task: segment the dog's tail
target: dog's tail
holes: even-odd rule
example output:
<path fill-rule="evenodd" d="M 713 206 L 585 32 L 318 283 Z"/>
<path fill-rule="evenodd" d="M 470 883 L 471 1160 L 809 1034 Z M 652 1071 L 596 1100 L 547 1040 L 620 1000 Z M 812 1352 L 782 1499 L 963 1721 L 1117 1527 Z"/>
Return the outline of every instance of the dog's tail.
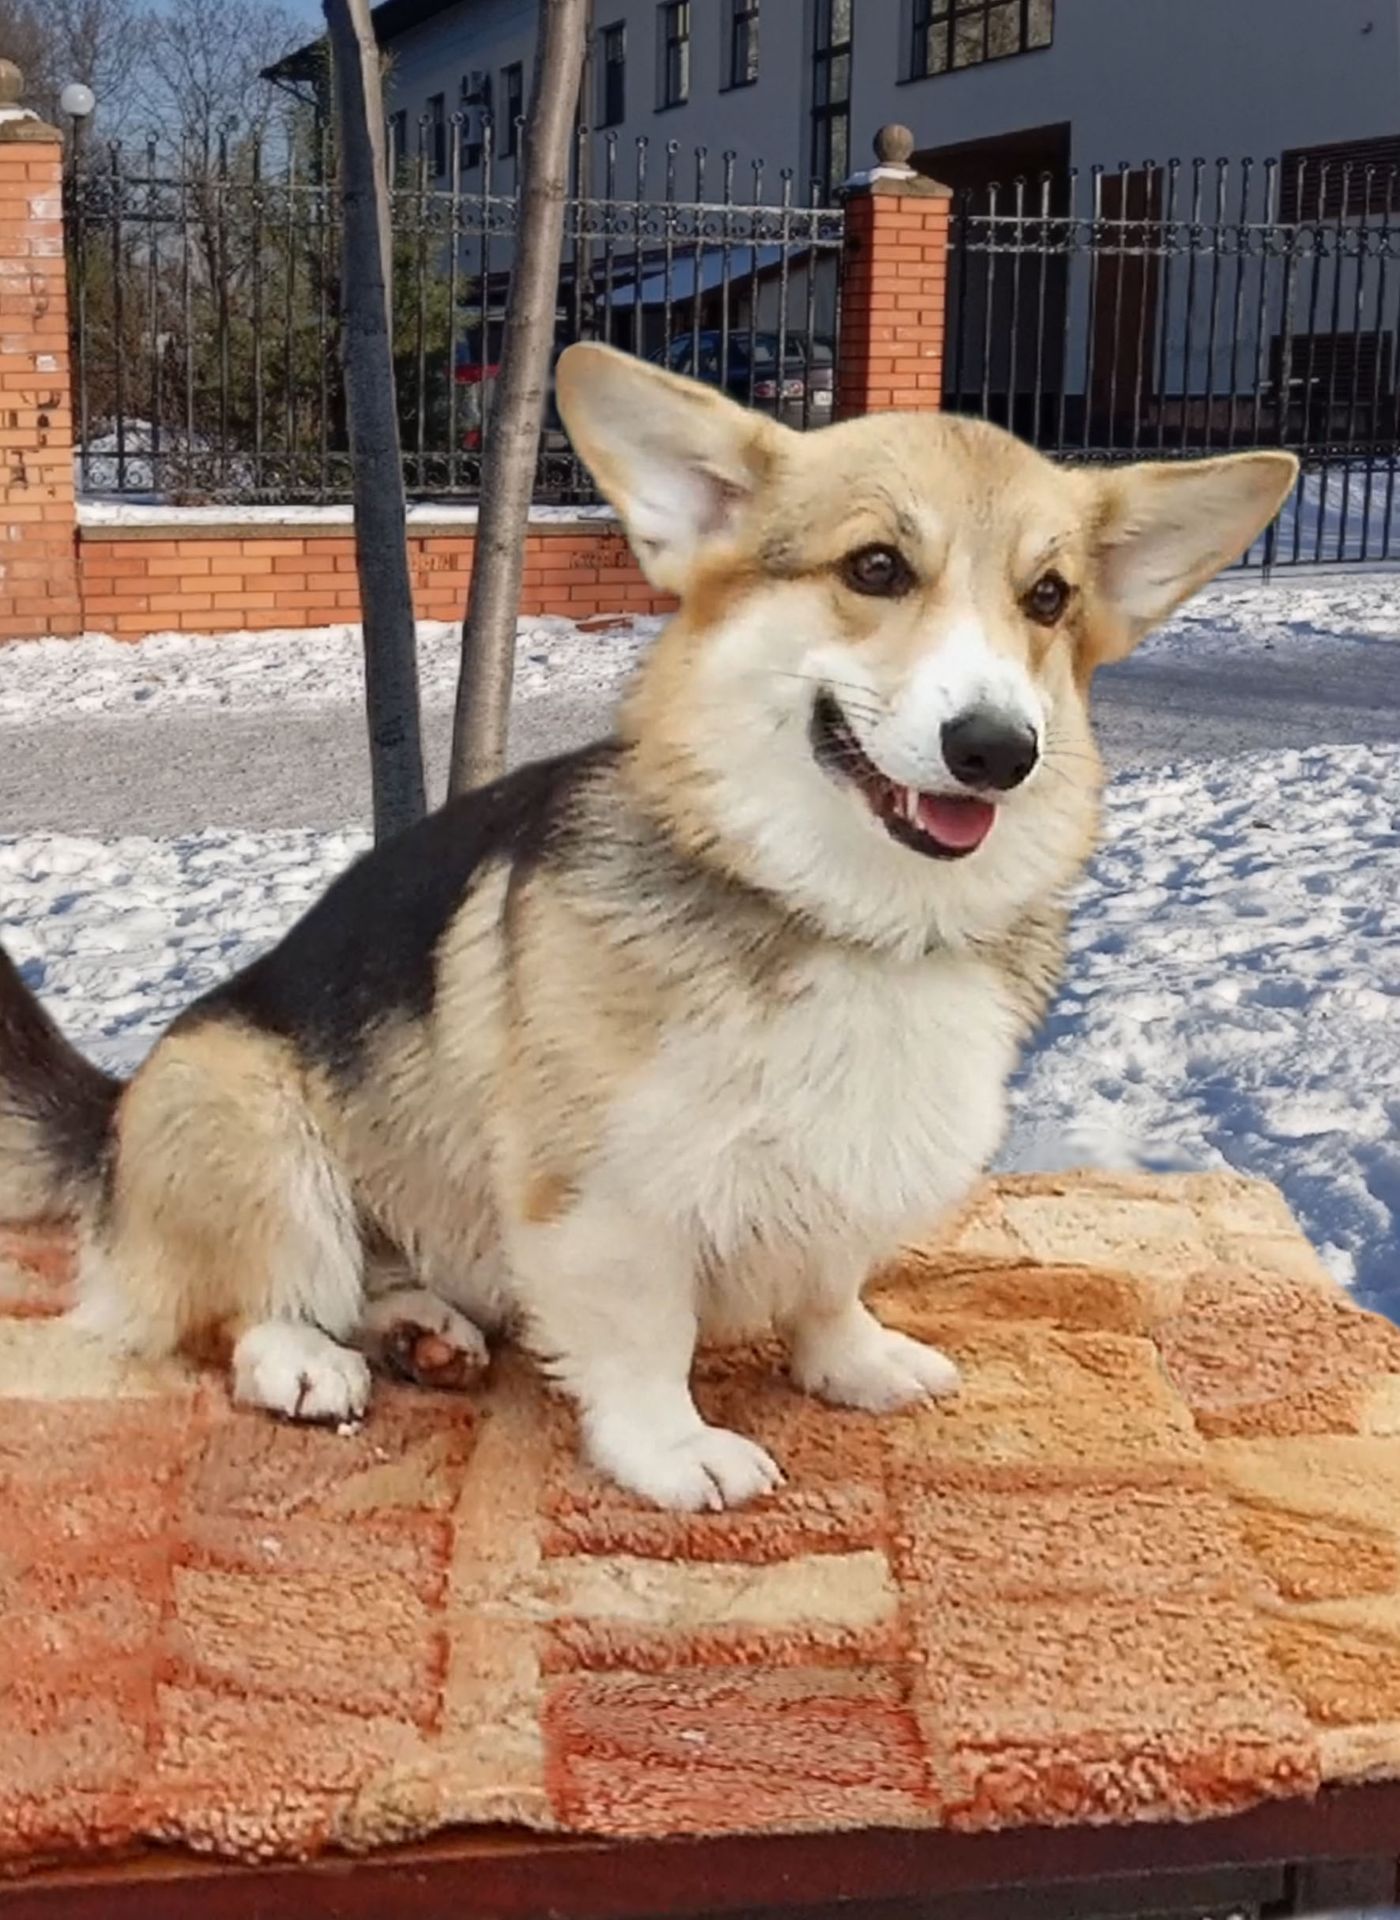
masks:
<path fill-rule="evenodd" d="M 122 1083 L 94 1066 L 71 1046 L 31 993 L 8 955 L 0 946 L 0 1219 L 20 1222 L 89 1212 L 100 1194 Z"/>

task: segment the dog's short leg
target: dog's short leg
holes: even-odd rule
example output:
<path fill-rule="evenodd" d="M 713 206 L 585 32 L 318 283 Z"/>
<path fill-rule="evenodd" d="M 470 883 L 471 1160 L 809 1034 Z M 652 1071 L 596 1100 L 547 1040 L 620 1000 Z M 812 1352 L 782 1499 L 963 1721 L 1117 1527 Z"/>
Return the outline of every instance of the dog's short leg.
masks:
<path fill-rule="evenodd" d="M 366 1357 L 349 1346 L 362 1312 L 362 1252 L 355 1218 L 336 1171 L 327 1162 L 315 1170 L 317 1178 L 267 1195 L 263 1246 L 248 1245 L 249 1274 L 255 1252 L 262 1253 L 265 1277 L 257 1309 L 240 1315 L 232 1362 L 234 1399 L 295 1420 L 337 1424 L 362 1418 L 370 1398 L 370 1375 Z"/>
<path fill-rule="evenodd" d="M 856 1296 L 841 1304 L 809 1302 L 793 1319 L 790 1329 L 792 1374 L 799 1387 L 832 1403 L 885 1413 L 921 1399 L 945 1396 L 957 1390 L 960 1377 L 956 1365 L 940 1351 L 882 1325 Z"/>
<path fill-rule="evenodd" d="M 734 1432 L 704 1423 L 688 1384 L 697 1333 L 693 1250 L 682 1239 L 602 1202 L 585 1200 L 560 1221 L 522 1228 L 513 1236 L 512 1265 L 533 1348 L 579 1407 L 585 1451 L 594 1465 L 622 1486 L 661 1507 L 691 1511 L 735 1506 L 771 1490 L 781 1482 L 781 1470 L 759 1446 Z"/>
<path fill-rule="evenodd" d="M 362 1418 L 371 1392 L 369 1369 L 362 1355 L 338 1344 L 318 1328 L 296 1321 L 263 1321 L 245 1331 L 235 1344 L 233 1359 L 233 1391 L 236 1402 L 265 1409 L 292 1420 L 337 1424 Z"/>
<path fill-rule="evenodd" d="M 283 1042 L 234 1022 L 212 1018 L 164 1037 L 127 1090 L 120 1110 L 111 1204 L 87 1237 L 78 1323 L 134 1351 L 157 1354 L 225 1332 L 233 1341 L 234 1398 L 298 1420 L 335 1421 L 359 1418 L 368 1402 L 369 1374 L 365 1358 L 345 1346 L 362 1316 L 364 1257 L 351 1182 L 307 1102 L 302 1071 Z"/>
<path fill-rule="evenodd" d="M 485 1338 L 472 1321 L 436 1294 L 416 1285 L 405 1285 L 377 1295 L 366 1307 L 356 1340 L 373 1362 L 386 1372 L 428 1388 L 461 1390 L 475 1383 L 485 1373 L 489 1358 Z"/>

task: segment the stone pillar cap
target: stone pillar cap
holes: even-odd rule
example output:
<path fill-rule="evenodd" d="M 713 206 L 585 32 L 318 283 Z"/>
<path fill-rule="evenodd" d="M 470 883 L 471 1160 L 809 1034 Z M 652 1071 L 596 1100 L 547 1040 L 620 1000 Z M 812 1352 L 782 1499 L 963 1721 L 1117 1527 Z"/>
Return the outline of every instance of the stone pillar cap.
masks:
<path fill-rule="evenodd" d="M 844 184 L 843 193 L 864 192 L 940 198 L 951 198 L 951 189 L 917 171 L 910 163 L 915 146 L 915 136 L 910 129 L 896 122 L 882 127 L 876 135 L 873 144 L 876 160 L 875 167 L 853 173 Z"/>
<path fill-rule="evenodd" d="M 24 77 L 20 68 L 11 60 L 0 58 L 0 142 L 61 142 L 59 132 L 42 121 L 37 114 L 19 104 L 24 90 Z"/>

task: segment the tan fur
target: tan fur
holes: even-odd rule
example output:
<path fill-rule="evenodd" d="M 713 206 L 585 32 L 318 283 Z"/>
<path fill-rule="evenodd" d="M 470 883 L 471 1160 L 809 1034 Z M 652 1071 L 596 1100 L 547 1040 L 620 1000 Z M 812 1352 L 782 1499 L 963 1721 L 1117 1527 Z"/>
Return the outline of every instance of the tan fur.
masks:
<path fill-rule="evenodd" d="M 559 364 L 560 401 L 578 447 L 623 516 L 648 572 L 683 600 L 627 694 L 616 744 L 567 771 L 530 817 L 531 853 L 494 852 L 472 871 L 423 958 L 428 996 L 389 983 L 340 1058 L 313 1026 L 269 1031 L 236 985 L 165 1037 L 121 1099 L 111 1193 L 91 1208 L 83 1266 L 88 1324 L 147 1348 L 233 1334 L 236 1392 L 302 1417 L 355 1418 L 369 1389 L 348 1341 L 361 1317 L 412 1353 L 395 1297 L 415 1302 L 438 1356 L 462 1318 L 520 1331 L 579 1402 L 591 1457 L 633 1489 L 674 1506 L 741 1500 L 773 1484 L 774 1464 L 748 1441 L 701 1424 L 685 1383 L 696 1335 L 775 1323 L 787 1336 L 798 1383 L 843 1402 L 879 1408 L 953 1384 L 950 1362 L 881 1328 L 859 1303 L 866 1273 L 962 1198 L 998 1142 L 1015 1050 L 1042 1014 L 1062 967 L 1065 900 L 1095 842 L 1101 777 L 1085 699 L 1090 678 L 1258 532 L 1293 480 L 1284 455 L 1100 474 L 1059 469 L 991 426 L 935 416 L 870 418 L 802 437 L 607 349 L 573 348 Z M 998 802 L 990 838 L 965 860 L 926 857 L 885 831 L 856 786 L 820 766 L 811 738 L 817 693 L 837 695 L 870 763 L 914 794 L 949 792 L 938 740 L 967 688 L 967 699 L 1021 701 L 1035 714 L 1041 766 Z M 899 551 L 913 583 L 894 599 L 854 591 L 845 559 L 871 544 Z M 1052 566 L 1072 591 L 1053 629 L 1029 617 L 1026 595 Z M 286 948 L 296 987 L 328 948 Z M 385 870 L 423 856 L 407 841 L 376 856 Z"/>
<path fill-rule="evenodd" d="M 528 1181 L 520 1208 L 521 1218 L 530 1225 L 547 1225 L 563 1217 L 577 1198 L 578 1189 L 575 1182 L 560 1174 L 541 1171 Z"/>
<path fill-rule="evenodd" d="M 220 1328 L 238 1329 L 275 1315 L 285 1300 L 301 1292 L 317 1298 L 319 1321 L 330 1314 L 342 1335 L 356 1325 L 360 1301 L 355 1286 L 319 1290 L 318 1280 L 339 1261 L 359 1270 L 354 1205 L 346 1172 L 333 1161 L 309 1098 L 307 1078 L 286 1043 L 230 1023 L 169 1035 L 135 1076 L 119 1106 L 114 1183 L 99 1238 L 90 1248 L 84 1266 L 104 1277 L 120 1266 L 120 1289 L 90 1288 L 89 1300 L 101 1299 L 106 1310 L 98 1323 L 130 1346 L 157 1350 L 206 1341 Z"/>

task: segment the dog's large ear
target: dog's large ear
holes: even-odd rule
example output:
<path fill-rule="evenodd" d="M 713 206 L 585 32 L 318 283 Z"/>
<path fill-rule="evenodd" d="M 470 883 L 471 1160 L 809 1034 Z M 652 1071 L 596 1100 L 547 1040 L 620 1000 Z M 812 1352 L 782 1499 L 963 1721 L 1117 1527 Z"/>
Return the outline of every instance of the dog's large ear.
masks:
<path fill-rule="evenodd" d="M 1298 461 L 1286 452 L 1263 450 L 1194 462 L 1138 464 L 1106 472 L 1097 481 L 1098 507 L 1095 549 L 1097 619 L 1092 637 L 1093 666 L 1121 658 L 1194 591 L 1243 554 L 1276 514 L 1298 478 Z"/>
<path fill-rule="evenodd" d="M 556 389 L 559 410 L 574 447 L 623 521 L 642 566 L 654 585 L 671 592 L 682 592 L 700 550 L 733 534 L 772 464 L 780 429 L 764 417 L 744 410 L 718 392 L 600 344 L 582 343 L 568 347 L 557 362 Z"/>

